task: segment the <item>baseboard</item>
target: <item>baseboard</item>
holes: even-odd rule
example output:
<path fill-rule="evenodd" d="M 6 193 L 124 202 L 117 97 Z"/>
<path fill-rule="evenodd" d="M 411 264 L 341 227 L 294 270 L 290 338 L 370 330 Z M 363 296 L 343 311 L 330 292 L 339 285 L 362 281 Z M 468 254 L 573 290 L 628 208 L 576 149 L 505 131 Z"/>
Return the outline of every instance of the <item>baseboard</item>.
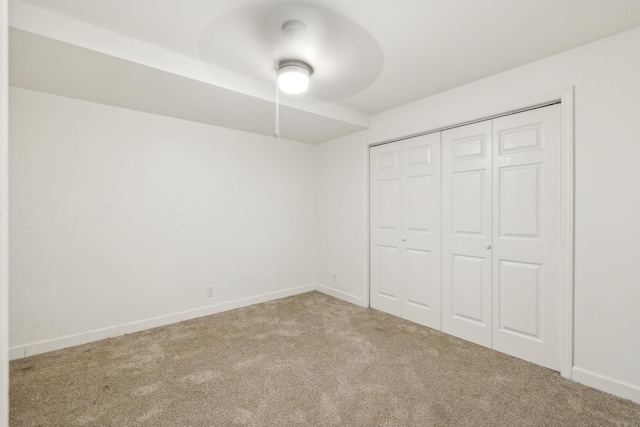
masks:
<path fill-rule="evenodd" d="M 598 374 L 593 373 L 578 367 L 572 367 L 572 379 L 577 382 L 602 391 L 630 400 L 636 403 L 640 403 L 640 387 L 630 384 Z"/>
<path fill-rule="evenodd" d="M 261 295 L 194 309 L 106 328 L 62 337 L 9 348 L 9 359 L 13 360 L 88 343 L 108 338 L 116 337 L 153 328 L 201 317 L 282 298 L 316 290 L 316 285 L 306 285 L 292 288 Z"/>
<path fill-rule="evenodd" d="M 357 305 L 364 307 L 364 298 L 360 297 L 338 290 L 332 288 L 321 284 L 317 284 L 315 289 L 320 292 L 328 295 L 351 303 Z"/>

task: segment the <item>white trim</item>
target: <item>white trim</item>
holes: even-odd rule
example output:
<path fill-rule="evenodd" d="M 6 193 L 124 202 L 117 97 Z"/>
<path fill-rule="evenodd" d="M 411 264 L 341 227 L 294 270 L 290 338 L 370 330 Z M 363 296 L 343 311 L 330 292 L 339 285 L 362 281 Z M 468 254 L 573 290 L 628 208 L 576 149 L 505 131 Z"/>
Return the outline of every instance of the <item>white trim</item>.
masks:
<path fill-rule="evenodd" d="M 365 144 L 364 153 L 364 183 L 365 205 L 363 210 L 365 219 L 364 223 L 366 228 L 364 233 L 365 239 L 364 275 L 365 281 L 363 287 L 364 307 L 370 308 L 370 252 L 370 235 L 371 231 L 370 218 L 370 150 L 371 144 Z"/>
<path fill-rule="evenodd" d="M 562 326 L 561 337 L 562 341 L 561 356 L 561 375 L 566 378 L 572 379 L 574 335 L 574 203 L 574 88 L 570 87 L 561 97 L 562 118 L 561 171 L 561 199 L 562 203 L 561 210 L 561 259 L 560 263 L 562 284 L 561 285 L 562 299 L 561 304 Z"/>
<path fill-rule="evenodd" d="M 338 299 L 363 307 L 368 307 L 368 305 L 365 305 L 365 299 L 361 297 L 350 294 L 321 284 L 316 284 L 316 290 L 320 292 Z"/>
<path fill-rule="evenodd" d="M 9 354 L 12 360 L 88 343 L 104 339 L 111 338 L 196 318 L 210 315 L 252 305 L 300 294 L 316 290 L 316 285 L 306 285 L 261 295 L 199 308 L 130 323 L 58 338 L 14 347 L 10 349 Z"/>
<path fill-rule="evenodd" d="M 9 332 L 8 323 L 9 319 L 8 290 L 9 285 L 8 266 L 8 247 L 9 243 L 8 232 L 8 193 L 9 189 L 8 180 L 8 20 L 8 5 L 7 0 L 0 0 L 0 427 L 7 426 L 9 409 L 8 396 L 8 378 L 9 374 L 8 357 L 8 340 Z"/>
<path fill-rule="evenodd" d="M 561 376 L 572 380 L 574 336 L 574 200 L 574 87 L 568 87 L 542 95 L 527 98 L 520 101 L 497 108 L 493 108 L 462 116 L 447 121 L 427 124 L 423 133 L 429 133 L 431 129 L 439 129 L 519 110 L 554 101 L 560 100 L 562 113 L 561 170 L 562 189 L 561 226 L 561 292 L 562 296 L 561 307 L 562 312 L 561 339 Z M 370 288 L 370 281 L 368 267 L 370 260 L 369 236 L 370 232 L 367 228 L 366 255 L 367 269 L 365 295 L 369 296 Z M 367 166 L 366 171 L 368 184 L 369 169 L 368 164 L 370 147 L 377 145 L 382 141 L 371 141 L 366 144 L 365 157 Z M 369 225 L 369 189 L 366 183 L 367 214 L 364 218 Z"/>
<path fill-rule="evenodd" d="M 572 372 L 572 379 L 575 381 L 585 385 L 632 401 L 636 403 L 640 403 L 640 387 L 602 375 L 593 373 L 584 369 L 577 367 L 573 367 Z"/>

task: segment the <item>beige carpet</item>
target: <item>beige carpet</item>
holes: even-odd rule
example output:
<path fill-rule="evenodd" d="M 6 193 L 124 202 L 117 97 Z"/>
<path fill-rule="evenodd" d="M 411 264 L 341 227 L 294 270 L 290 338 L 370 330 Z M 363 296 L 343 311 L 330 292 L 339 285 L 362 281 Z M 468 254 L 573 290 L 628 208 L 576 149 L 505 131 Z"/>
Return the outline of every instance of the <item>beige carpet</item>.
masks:
<path fill-rule="evenodd" d="M 117 338 L 14 361 L 10 368 L 10 426 L 404 426 L 640 426 L 640 405 L 595 390 L 561 378 L 560 374 L 370 309 L 366 309 L 314 292 Z"/>

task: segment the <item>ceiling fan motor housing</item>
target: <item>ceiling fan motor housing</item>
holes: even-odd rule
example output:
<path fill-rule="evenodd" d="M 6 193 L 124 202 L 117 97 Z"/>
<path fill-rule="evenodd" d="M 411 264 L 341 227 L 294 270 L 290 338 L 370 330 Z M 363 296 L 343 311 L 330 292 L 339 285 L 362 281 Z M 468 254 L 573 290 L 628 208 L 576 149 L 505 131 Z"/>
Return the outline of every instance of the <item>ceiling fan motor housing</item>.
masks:
<path fill-rule="evenodd" d="M 282 26 L 282 33 L 285 38 L 289 40 L 299 40 L 303 38 L 306 32 L 307 28 L 306 24 L 300 21 L 296 20 L 290 20 L 285 22 Z"/>

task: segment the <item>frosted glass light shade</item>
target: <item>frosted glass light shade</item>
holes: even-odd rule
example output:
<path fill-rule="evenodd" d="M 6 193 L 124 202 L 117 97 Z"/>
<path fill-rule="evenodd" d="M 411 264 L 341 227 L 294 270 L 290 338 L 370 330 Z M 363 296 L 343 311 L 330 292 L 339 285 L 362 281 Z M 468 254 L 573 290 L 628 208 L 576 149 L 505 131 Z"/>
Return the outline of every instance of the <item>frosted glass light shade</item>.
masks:
<path fill-rule="evenodd" d="M 278 81 L 279 89 L 286 93 L 293 94 L 297 94 L 305 92 L 308 88 L 309 82 L 309 76 L 310 74 L 309 69 L 301 65 L 288 65 L 281 67 L 278 71 Z"/>

